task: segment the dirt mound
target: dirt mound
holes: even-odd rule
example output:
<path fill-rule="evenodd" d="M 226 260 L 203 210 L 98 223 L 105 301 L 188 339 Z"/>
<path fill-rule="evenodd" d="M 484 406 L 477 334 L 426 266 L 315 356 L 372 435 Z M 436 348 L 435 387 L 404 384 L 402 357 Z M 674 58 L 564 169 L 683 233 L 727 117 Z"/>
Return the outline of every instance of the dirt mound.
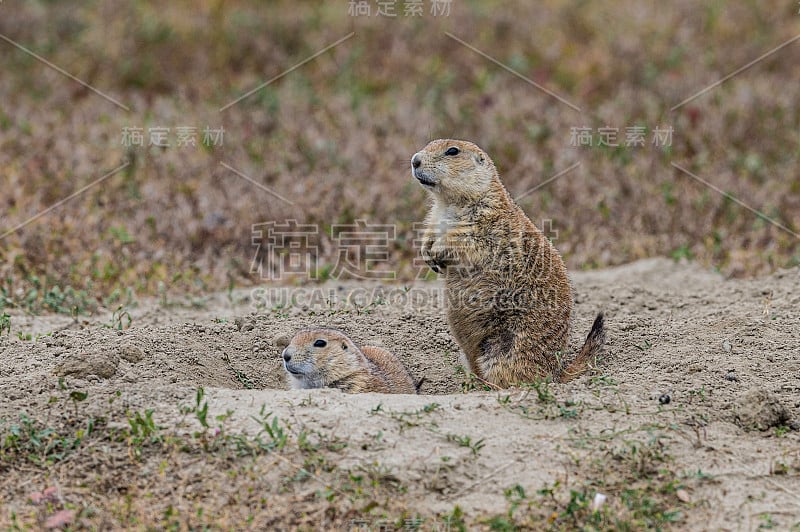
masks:
<path fill-rule="evenodd" d="M 282 485 L 283 466 L 265 466 L 252 489 L 303 498 L 309 512 L 333 526 L 344 526 L 356 516 L 421 516 L 430 525 L 447 516 L 471 522 L 515 508 L 515 520 L 544 518 L 535 508 L 551 508 L 556 524 L 592 523 L 594 498 L 635 525 L 730 527 L 768 522 L 787 527 L 798 521 L 800 483 L 800 435 L 790 429 L 800 417 L 799 270 L 783 271 L 763 279 L 735 281 L 666 260 L 649 260 L 610 270 L 574 274 L 576 303 L 572 345 L 577 347 L 598 311 L 605 311 L 609 343 L 598 373 L 561 386 L 543 384 L 495 393 L 466 378 L 443 316 L 441 285 L 435 282 L 404 287 L 362 283 L 331 284 L 314 287 L 264 288 L 210 296 L 201 307 L 164 306 L 148 301 L 132 311 L 132 327 L 118 331 L 105 315 L 85 324 L 58 317 L 12 316 L 12 334 L 0 338 L 0 421 L 4 431 L 19 420 L 21 411 L 32 420 L 71 424 L 79 411 L 106 421 L 106 428 L 125 431 L 125 442 L 138 441 L 129 426 L 167 427 L 182 438 L 193 433 L 185 418 L 197 415 L 196 390 L 204 386 L 209 420 L 218 418 L 221 434 L 261 434 L 265 429 L 253 420 L 267 412 L 282 419 L 305 459 L 295 463 L 289 454 L 274 464 L 306 463 L 291 475 L 315 470 L 308 492 Z M 299 328 L 314 325 L 342 329 L 357 342 L 388 347 L 402 359 L 416 378 L 425 378 L 421 396 L 344 395 L 335 391 L 287 392 L 279 356 L 283 343 Z M 125 495 L 79 476 L 76 469 L 47 467 L 30 474 L 41 491 L 57 480 L 67 501 L 85 501 L 84 484 L 109 498 L 87 503 L 97 515 L 122 523 L 108 508 Z M 377 475 L 374 486 L 394 486 L 380 501 L 336 515 L 347 504 L 319 495 L 321 479 L 337 470 L 352 476 Z M 124 455 L 136 456 L 130 446 L 105 474 L 137 493 L 151 493 L 144 503 L 191 514 L 193 507 L 176 491 L 150 484 L 142 465 L 130 465 Z M 29 506 L 28 488 L 17 486 L 26 474 L 16 470 L 0 487 L 0 504 L 41 524 L 47 516 Z M 663 503 L 661 518 L 634 516 L 622 486 L 653 486 L 670 469 L 676 476 L 647 496 Z M 193 470 L 224 486 L 222 458 L 212 452 L 202 465 L 173 455 L 176 479 Z M 308 465 L 308 438 L 316 438 L 335 466 Z M 196 495 L 216 520 L 228 503 L 208 493 Z M 148 442 L 138 462 L 156 469 L 160 459 Z M 68 455 L 74 466 L 94 455 L 79 446 Z M 273 508 L 274 523 L 304 525 Z M 587 498 L 569 506 L 570 490 Z M 577 503 L 583 513 L 563 517 Z M 241 464 L 235 453 L 224 463 Z M 196 516 L 181 522 L 200 526 Z"/>
<path fill-rule="evenodd" d="M 759 430 L 764 431 L 774 427 L 787 426 L 793 424 L 789 411 L 775 394 L 761 389 L 756 388 L 745 392 L 736 402 L 736 421 L 747 430 Z"/>

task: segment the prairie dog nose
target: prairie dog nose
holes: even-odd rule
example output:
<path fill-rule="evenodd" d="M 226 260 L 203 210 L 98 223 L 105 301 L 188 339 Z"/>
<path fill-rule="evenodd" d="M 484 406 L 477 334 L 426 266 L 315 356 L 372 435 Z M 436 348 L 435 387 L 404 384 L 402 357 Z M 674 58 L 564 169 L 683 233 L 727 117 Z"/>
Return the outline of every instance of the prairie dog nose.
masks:
<path fill-rule="evenodd" d="M 288 348 L 283 350 L 282 355 L 283 359 L 285 362 L 289 362 L 291 359 L 291 355 L 288 351 Z"/>
<path fill-rule="evenodd" d="M 412 161 L 412 167 L 416 169 L 417 168 L 422 164 L 421 154 L 417 153 L 412 157 L 411 163 Z"/>

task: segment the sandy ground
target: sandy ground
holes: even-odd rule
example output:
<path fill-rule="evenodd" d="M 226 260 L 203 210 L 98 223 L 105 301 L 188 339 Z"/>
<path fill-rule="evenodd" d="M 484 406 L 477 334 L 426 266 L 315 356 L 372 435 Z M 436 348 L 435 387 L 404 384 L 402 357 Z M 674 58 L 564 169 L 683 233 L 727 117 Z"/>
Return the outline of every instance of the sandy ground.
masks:
<path fill-rule="evenodd" d="M 182 424 L 179 405 L 192 404 L 196 388 L 203 385 L 212 415 L 231 411 L 225 430 L 253 434 L 262 405 L 287 424 L 294 435 L 306 431 L 344 442 L 333 456 L 339 469 L 350 471 L 378 468 L 399 487 L 396 500 L 424 520 L 421 529 L 432 529 L 458 506 L 468 521 L 508 511 L 510 496 L 507 490 L 519 484 L 529 498 L 548 486 L 577 486 L 607 495 L 609 508 L 623 495 L 610 479 L 629 455 L 659 449 L 655 470 L 636 457 L 639 477 L 654 483 L 666 467 L 681 482 L 678 491 L 657 496 L 679 512 L 677 528 L 747 530 L 766 525 L 788 530 L 800 526 L 800 272 L 792 269 L 754 280 L 726 280 L 713 273 L 665 259 L 652 259 L 609 270 L 573 273 L 576 301 L 572 345 L 579 345 L 597 311 L 606 312 L 608 347 L 596 373 L 567 384 L 535 389 L 488 391 L 467 382 L 459 367 L 458 348 L 450 336 L 443 315 L 439 282 L 404 287 L 362 283 L 237 291 L 191 302 L 144 302 L 131 311 L 131 327 L 117 331 L 110 312 L 78 323 L 64 316 L 12 316 L 12 333 L 0 339 L 0 427 L 7 427 L 20 415 L 57 420 L 83 415 L 151 409 L 162 427 Z M 334 390 L 286 392 L 278 345 L 299 328 L 310 325 L 341 328 L 358 343 L 384 346 L 398 355 L 416 377 L 426 377 L 420 396 L 346 395 Z M 57 484 L 63 507 L 103 507 L 102 497 L 119 497 L 119 483 L 144 484 L 145 469 L 130 470 L 104 488 L 74 472 L 89 455 L 102 452 L 102 444 L 76 453 L 71 465 L 27 466 L 0 464 L 0 525 L 16 518 L 35 525 L 44 514 L 31 504 L 30 492 Z M 241 516 L 230 502 L 220 502 L 219 493 L 188 497 L 185 489 L 161 489 L 149 504 L 206 505 L 208 514 Z M 291 511 L 265 505 L 250 522 L 292 527 Z M 368 525 L 351 524 L 354 513 L 330 519 L 330 528 L 374 526 L 382 508 L 391 515 L 392 503 L 381 502 L 376 513 L 365 510 Z M 87 391 L 87 400 L 53 410 L 54 399 L 65 389 Z M 102 513 L 106 528 L 123 527 L 117 511 L 81 512 L 93 527 Z M 324 483 L 313 478 L 288 491 L 317 493 Z M 195 475 L 214 477 L 212 460 L 190 466 Z M 306 467 L 284 459 L 273 470 Z M 259 521 L 258 513 L 268 512 L 274 521 Z M 263 478 L 272 478 L 267 464 L 261 464 Z M 17 332 L 31 333 L 34 340 L 18 339 Z M 550 523 L 570 529 L 569 520 Z M 277 502 L 286 492 L 274 491 Z"/>

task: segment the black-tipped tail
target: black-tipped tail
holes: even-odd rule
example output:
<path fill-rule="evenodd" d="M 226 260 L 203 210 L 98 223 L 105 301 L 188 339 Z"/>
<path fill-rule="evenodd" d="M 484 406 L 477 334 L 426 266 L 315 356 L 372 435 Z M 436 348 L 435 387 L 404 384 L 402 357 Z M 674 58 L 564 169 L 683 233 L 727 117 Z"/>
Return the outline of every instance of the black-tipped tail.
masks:
<path fill-rule="evenodd" d="M 601 312 L 597 316 L 588 335 L 584 344 L 576 358 L 568 365 L 563 370 L 559 379 L 562 383 L 570 381 L 581 375 L 596 364 L 597 359 L 602 353 L 605 342 L 605 333 L 603 313 Z"/>

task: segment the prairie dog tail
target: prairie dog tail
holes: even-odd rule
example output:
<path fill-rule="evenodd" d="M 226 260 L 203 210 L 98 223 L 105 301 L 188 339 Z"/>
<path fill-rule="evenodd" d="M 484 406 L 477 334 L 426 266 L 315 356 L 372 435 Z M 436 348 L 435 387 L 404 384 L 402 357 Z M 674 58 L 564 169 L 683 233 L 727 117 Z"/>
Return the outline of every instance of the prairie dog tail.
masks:
<path fill-rule="evenodd" d="M 598 356 L 602 353 L 605 340 L 604 318 L 602 312 L 595 318 L 591 329 L 582 348 L 576 358 L 563 369 L 558 382 L 565 383 L 571 381 L 585 372 L 594 364 Z"/>

